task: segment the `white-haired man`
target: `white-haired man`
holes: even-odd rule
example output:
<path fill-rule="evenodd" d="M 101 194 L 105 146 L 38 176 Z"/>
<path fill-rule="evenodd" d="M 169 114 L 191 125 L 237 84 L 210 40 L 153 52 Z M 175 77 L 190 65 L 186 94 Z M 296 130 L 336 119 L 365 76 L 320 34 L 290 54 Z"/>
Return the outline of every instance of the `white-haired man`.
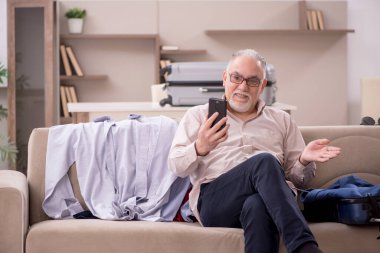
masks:
<path fill-rule="evenodd" d="M 276 253 L 279 249 L 279 239 L 281 235 L 289 253 L 317 253 L 321 252 L 295 200 L 296 187 L 305 187 L 315 175 L 315 161 L 324 162 L 339 155 L 341 148 L 329 146 L 329 140 L 325 139 L 314 140 L 306 146 L 299 130 L 295 123 L 287 113 L 268 106 L 260 98 L 267 82 L 265 76 L 266 64 L 264 58 L 251 48 L 235 52 L 223 74 L 223 82 L 227 103 L 227 116 L 211 127 L 218 114 L 215 113 L 208 119 L 208 104 L 192 107 L 186 113 L 180 123 L 173 141 L 169 157 L 169 166 L 178 175 L 183 177 L 189 175 L 193 186 L 190 196 L 190 206 L 195 216 L 204 226 L 235 227 L 244 229 L 245 245 L 245 252 Z M 227 127 L 220 129 L 225 122 Z"/>

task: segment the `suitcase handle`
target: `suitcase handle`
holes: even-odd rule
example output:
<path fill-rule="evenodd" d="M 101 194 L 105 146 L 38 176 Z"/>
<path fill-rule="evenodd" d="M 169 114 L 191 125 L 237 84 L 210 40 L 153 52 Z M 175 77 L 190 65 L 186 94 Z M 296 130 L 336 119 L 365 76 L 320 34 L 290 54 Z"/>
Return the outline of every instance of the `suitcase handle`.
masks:
<path fill-rule="evenodd" d="M 223 87 L 219 88 L 221 87 L 215 88 L 207 88 L 202 87 L 198 89 L 200 90 L 199 91 L 202 93 L 215 92 L 223 92 L 225 91 Z"/>

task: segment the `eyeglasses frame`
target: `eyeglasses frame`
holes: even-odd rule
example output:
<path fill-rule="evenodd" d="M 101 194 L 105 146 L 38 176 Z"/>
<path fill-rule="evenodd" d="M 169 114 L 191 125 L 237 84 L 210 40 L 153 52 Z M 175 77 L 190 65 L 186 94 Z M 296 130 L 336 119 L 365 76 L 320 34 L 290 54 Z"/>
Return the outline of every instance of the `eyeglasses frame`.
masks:
<path fill-rule="evenodd" d="M 250 87 L 258 87 L 262 84 L 264 80 L 262 79 L 256 78 L 259 79 L 260 81 L 261 82 L 257 85 L 249 85 L 247 81 L 251 78 L 245 78 L 242 76 L 238 74 L 234 73 L 228 73 L 229 75 L 230 82 L 234 83 L 235 84 L 242 84 L 245 80 L 246 85 Z M 239 83 L 232 81 L 231 78 L 232 75 L 239 76 L 242 78 L 241 82 Z"/>

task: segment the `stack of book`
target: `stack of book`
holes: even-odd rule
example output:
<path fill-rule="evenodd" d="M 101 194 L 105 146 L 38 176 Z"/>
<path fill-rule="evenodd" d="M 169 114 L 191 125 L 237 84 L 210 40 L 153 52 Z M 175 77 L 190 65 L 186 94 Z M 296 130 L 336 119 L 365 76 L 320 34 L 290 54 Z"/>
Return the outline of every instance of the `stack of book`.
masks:
<path fill-rule="evenodd" d="M 324 30 L 325 28 L 323 15 L 322 11 L 318 10 L 309 9 L 306 11 L 307 17 L 307 26 L 308 30 Z"/>
<path fill-rule="evenodd" d="M 75 87 L 74 85 L 61 85 L 60 87 L 60 91 L 61 105 L 63 117 L 65 117 L 66 118 L 71 116 L 68 110 L 68 103 L 77 103 L 78 101 L 78 99 Z"/>
<path fill-rule="evenodd" d="M 77 75 L 78 76 L 82 76 L 84 75 L 82 70 L 71 46 L 63 45 L 64 44 L 60 45 L 60 52 L 61 58 L 63 65 L 64 75 L 69 76 Z M 74 73 L 75 70 L 75 75 Z"/>

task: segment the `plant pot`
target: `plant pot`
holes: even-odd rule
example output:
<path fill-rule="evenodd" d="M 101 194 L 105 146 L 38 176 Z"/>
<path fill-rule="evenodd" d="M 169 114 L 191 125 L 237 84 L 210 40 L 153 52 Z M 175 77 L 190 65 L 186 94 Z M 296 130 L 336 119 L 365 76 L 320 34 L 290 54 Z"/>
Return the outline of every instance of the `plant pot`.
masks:
<path fill-rule="evenodd" d="M 84 19 L 78 18 L 72 18 L 68 19 L 68 27 L 69 33 L 73 33 L 75 34 L 82 33 L 83 31 Z"/>

